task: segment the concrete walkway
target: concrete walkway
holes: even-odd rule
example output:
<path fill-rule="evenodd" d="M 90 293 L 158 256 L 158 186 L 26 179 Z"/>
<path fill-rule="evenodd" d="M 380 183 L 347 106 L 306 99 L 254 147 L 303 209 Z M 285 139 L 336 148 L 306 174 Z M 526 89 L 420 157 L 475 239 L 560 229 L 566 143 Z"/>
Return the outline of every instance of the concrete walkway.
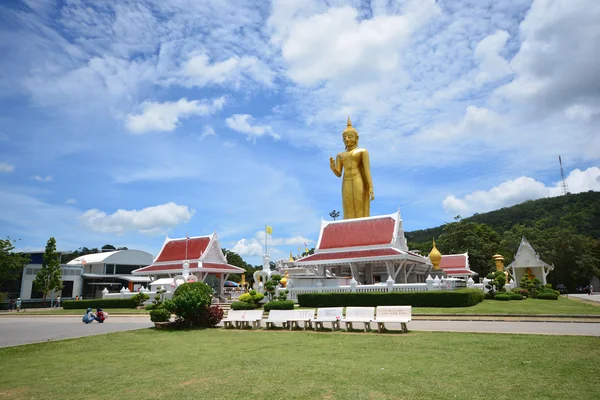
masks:
<path fill-rule="evenodd" d="M 148 316 L 111 316 L 104 324 L 94 323 L 86 325 L 82 323 L 80 316 L 67 316 L 55 317 L 38 316 L 34 317 L 0 317 L 0 347 L 5 347 L 56 340 L 103 334 L 114 332 L 148 328 L 153 326 Z M 476 332 L 493 333 L 538 334 L 561 335 L 583 335 L 600 337 L 600 323 L 550 322 L 523 322 L 501 321 L 414 321 L 408 324 L 409 330 L 416 331 Z M 400 325 L 391 324 L 390 329 L 400 330 Z"/>

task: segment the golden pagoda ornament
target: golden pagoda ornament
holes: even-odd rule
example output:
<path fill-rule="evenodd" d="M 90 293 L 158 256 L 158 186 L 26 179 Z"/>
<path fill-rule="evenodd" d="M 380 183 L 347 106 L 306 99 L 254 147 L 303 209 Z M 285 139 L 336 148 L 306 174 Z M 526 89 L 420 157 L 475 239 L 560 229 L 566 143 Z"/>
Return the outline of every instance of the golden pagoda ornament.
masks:
<path fill-rule="evenodd" d="M 439 267 L 441 260 L 442 256 L 438 249 L 436 247 L 435 240 L 433 240 L 433 247 L 430 253 L 429 254 L 429 258 L 433 265 L 433 270 L 438 270 L 441 268 Z"/>

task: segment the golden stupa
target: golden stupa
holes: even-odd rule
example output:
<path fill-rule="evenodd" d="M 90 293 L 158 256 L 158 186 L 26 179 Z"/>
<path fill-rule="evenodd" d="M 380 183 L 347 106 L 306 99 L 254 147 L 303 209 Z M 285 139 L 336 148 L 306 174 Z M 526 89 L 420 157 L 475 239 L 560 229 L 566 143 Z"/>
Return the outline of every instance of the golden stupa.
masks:
<path fill-rule="evenodd" d="M 495 260 L 496 271 L 503 271 L 504 269 L 504 265 L 503 260 L 504 262 L 504 258 L 502 255 L 498 254 L 495 255 L 491 257 Z"/>
<path fill-rule="evenodd" d="M 433 270 L 438 270 L 441 268 L 439 267 L 441 260 L 442 256 L 438 249 L 436 247 L 435 240 L 433 240 L 433 247 L 430 253 L 429 254 L 430 261 L 432 262 L 433 266 Z"/>

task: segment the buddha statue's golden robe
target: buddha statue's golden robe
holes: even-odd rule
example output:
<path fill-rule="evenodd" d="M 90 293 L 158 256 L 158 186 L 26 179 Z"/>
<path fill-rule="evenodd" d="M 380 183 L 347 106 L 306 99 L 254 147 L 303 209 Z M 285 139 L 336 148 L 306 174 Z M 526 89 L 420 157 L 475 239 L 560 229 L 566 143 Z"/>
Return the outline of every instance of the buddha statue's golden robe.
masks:
<path fill-rule="evenodd" d="M 358 148 L 358 132 L 352 127 L 350 119 L 348 117 L 347 127 L 342 134 L 346 150 L 338 154 L 335 160 L 330 156 L 330 167 L 334 174 L 338 177 L 342 176 L 342 188 L 343 218 L 348 219 L 366 217 L 370 216 L 370 201 L 374 200 L 374 195 L 370 168 L 369 155 L 367 150 L 362 148 Z"/>

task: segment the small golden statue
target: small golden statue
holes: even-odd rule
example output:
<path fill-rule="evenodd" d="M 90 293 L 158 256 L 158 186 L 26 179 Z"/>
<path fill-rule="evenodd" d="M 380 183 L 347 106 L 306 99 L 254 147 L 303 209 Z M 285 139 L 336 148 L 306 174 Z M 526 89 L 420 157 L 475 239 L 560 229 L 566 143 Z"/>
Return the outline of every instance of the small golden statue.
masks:
<path fill-rule="evenodd" d="M 342 186 L 343 218 L 348 219 L 366 217 L 370 217 L 370 201 L 374 200 L 374 196 L 372 180 L 370 170 L 369 154 L 367 150 L 362 148 L 358 148 L 358 143 L 359 135 L 355 128 L 354 129 L 348 116 L 347 127 L 342 134 L 346 150 L 338 154 L 335 161 L 330 156 L 330 167 L 334 174 L 338 177 L 342 176 L 343 171 Z"/>

